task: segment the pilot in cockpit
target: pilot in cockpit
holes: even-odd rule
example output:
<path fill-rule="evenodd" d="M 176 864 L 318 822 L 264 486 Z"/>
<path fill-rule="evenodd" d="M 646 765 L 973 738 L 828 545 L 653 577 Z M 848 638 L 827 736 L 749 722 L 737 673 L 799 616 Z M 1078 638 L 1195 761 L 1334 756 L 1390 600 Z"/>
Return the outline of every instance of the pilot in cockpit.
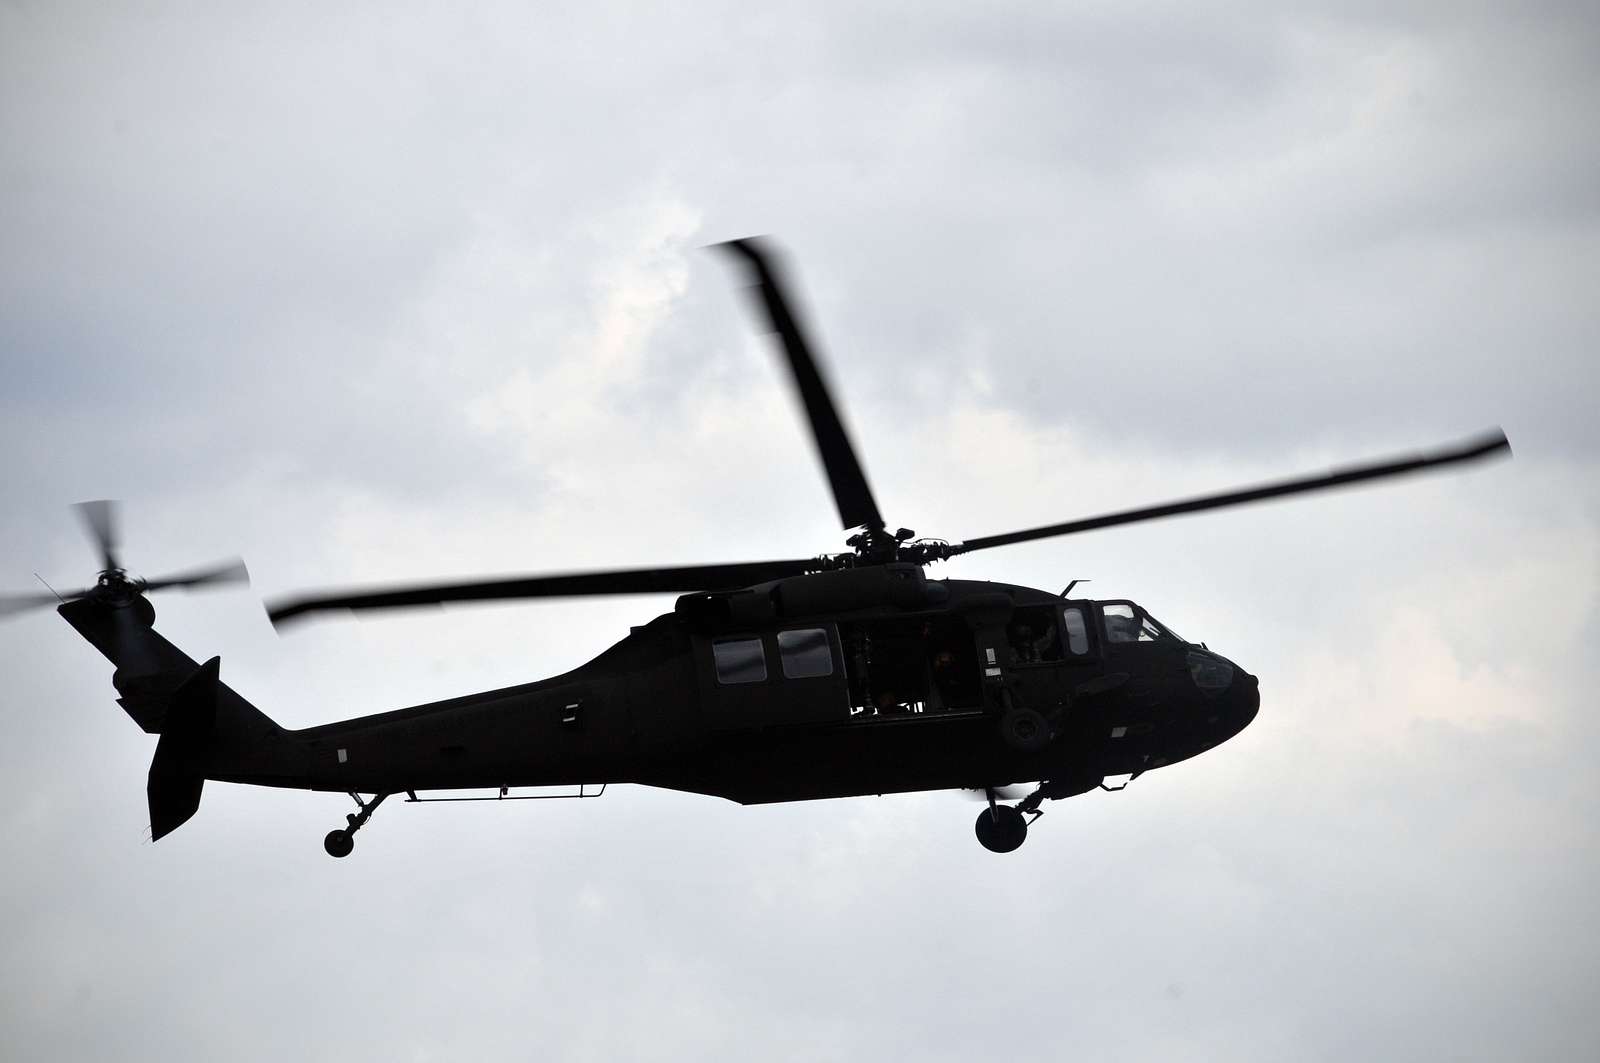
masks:
<path fill-rule="evenodd" d="M 1139 642 L 1140 622 L 1136 617 L 1116 615 L 1108 612 L 1104 617 L 1105 627 L 1108 641 L 1114 643 Z"/>

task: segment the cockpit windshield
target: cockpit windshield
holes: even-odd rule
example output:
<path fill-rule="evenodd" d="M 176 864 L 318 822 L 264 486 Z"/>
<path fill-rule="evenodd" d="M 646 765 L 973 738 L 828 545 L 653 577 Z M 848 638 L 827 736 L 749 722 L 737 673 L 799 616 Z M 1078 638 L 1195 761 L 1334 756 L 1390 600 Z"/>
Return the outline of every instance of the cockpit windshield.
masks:
<path fill-rule="evenodd" d="M 1151 642 L 1160 641 L 1183 641 L 1178 635 L 1157 621 L 1141 608 L 1130 602 L 1103 603 L 1101 609 L 1106 640 L 1111 643 Z"/>

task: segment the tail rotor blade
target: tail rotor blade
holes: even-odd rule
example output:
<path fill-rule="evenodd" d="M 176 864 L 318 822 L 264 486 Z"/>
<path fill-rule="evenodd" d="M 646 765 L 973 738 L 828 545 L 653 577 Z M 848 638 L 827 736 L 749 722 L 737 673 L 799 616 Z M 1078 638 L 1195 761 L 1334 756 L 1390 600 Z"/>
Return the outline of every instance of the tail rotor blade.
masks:
<path fill-rule="evenodd" d="M 185 573 L 178 574 L 146 582 L 143 589 L 147 591 L 225 583 L 249 583 L 248 569 L 240 558 L 230 561 Z"/>
<path fill-rule="evenodd" d="M 103 499 L 80 502 L 75 506 L 99 549 L 104 570 L 121 569 L 117 556 L 117 501 Z"/>
<path fill-rule="evenodd" d="M 79 590 L 59 596 L 53 594 L 37 593 L 0 596 L 0 617 L 9 616 L 45 606 L 54 605 L 63 600 L 71 600 L 87 595 L 88 590 Z"/>

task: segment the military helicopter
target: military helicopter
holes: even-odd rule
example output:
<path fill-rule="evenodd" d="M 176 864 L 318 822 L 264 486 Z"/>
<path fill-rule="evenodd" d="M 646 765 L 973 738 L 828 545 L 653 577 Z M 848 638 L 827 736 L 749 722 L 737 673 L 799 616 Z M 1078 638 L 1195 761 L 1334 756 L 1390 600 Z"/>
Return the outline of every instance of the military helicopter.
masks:
<path fill-rule="evenodd" d="M 987 801 L 974 826 L 980 844 L 996 853 L 1016 850 L 1048 801 L 1125 785 L 1145 772 L 1191 758 L 1242 732 L 1260 708 L 1257 677 L 1203 644 L 1186 641 L 1135 601 L 1091 599 L 1021 586 L 928 577 L 931 564 L 978 550 L 1339 487 L 1464 463 L 1510 451 L 1499 430 L 1450 447 L 1192 499 L 957 542 L 927 538 L 885 524 L 789 296 L 778 258 L 761 240 L 719 244 L 740 260 L 791 373 L 845 529 L 848 550 L 810 558 L 556 574 L 311 594 L 268 603 L 275 626 L 319 611 L 388 609 L 450 602 L 676 592 L 676 605 L 578 668 L 554 678 L 295 731 L 284 730 L 220 679 L 219 657 L 199 664 L 156 632 L 148 592 L 243 579 L 243 564 L 232 563 L 150 582 L 131 577 L 118 561 L 114 511 L 107 501 L 80 504 L 103 564 L 95 586 L 61 597 L 57 612 L 113 664 L 118 702 L 143 729 L 159 736 L 146 787 L 152 839 L 161 839 L 194 816 L 206 780 L 348 793 L 358 808 L 323 839 L 330 856 L 348 856 L 355 836 L 384 800 L 512 799 L 511 788 L 577 787 L 576 798 L 612 783 L 635 783 L 716 796 L 748 804 L 944 789 L 977 790 Z M 0 612 L 55 600 L 34 595 L 0 600 Z M 1005 789 L 1021 781 L 1039 785 L 1012 805 Z M 499 792 L 479 799 L 437 795 L 481 789 Z"/>

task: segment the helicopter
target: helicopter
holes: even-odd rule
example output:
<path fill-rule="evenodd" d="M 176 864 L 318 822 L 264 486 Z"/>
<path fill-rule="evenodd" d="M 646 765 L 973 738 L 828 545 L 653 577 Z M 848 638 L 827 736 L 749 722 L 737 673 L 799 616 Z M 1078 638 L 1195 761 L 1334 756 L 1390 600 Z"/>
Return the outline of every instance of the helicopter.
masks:
<path fill-rule="evenodd" d="M 239 561 L 146 582 L 121 565 L 114 505 L 102 500 L 78 505 L 103 564 L 94 586 L 70 594 L 0 598 L 0 613 L 48 603 L 113 665 L 118 704 L 157 742 L 146 785 L 152 841 L 168 835 L 196 814 L 206 781 L 348 793 L 357 808 L 323 838 L 325 852 L 341 859 L 353 851 L 355 835 L 385 800 L 515 800 L 511 789 L 577 787 L 571 797 L 599 796 L 610 783 L 643 784 L 755 804 L 934 790 L 970 790 L 984 797 L 974 834 L 993 853 L 1016 851 L 1043 813 L 1042 802 L 1123 787 L 1146 772 L 1187 760 L 1240 734 L 1260 710 L 1259 679 L 1235 661 L 1179 635 L 1138 602 L 1074 596 L 1076 580 L 1059 592 L 993 582 L 932 578 L 928 566 L 975 551 L 1431 471 L 1510 452 L 1499 429 L 1447 447 L 1174 502 L 962 541 L 926 538 L 884 522 L 807 332 L 800 325 L 779 255 L 760 238 L 717 244 L 736 258 L 787 367 L 848 538 L 847 550 L 808 558 L 546 574 L 305 594 L 268 602 L 268 618 L 279 628 L 312 614 L 476 601 L 655 593 L 678 594 L 674 605 L 583 665 L 548 679 L 298 730 L 285 730 L 220 679 L 220 658 L 197 662 L 156 632 L 149 592 L 246 580 Z M 1038 784 L 1013 804 L 1017 783 Z M 485 797 L 439 796 L 481 789 Z"/>

